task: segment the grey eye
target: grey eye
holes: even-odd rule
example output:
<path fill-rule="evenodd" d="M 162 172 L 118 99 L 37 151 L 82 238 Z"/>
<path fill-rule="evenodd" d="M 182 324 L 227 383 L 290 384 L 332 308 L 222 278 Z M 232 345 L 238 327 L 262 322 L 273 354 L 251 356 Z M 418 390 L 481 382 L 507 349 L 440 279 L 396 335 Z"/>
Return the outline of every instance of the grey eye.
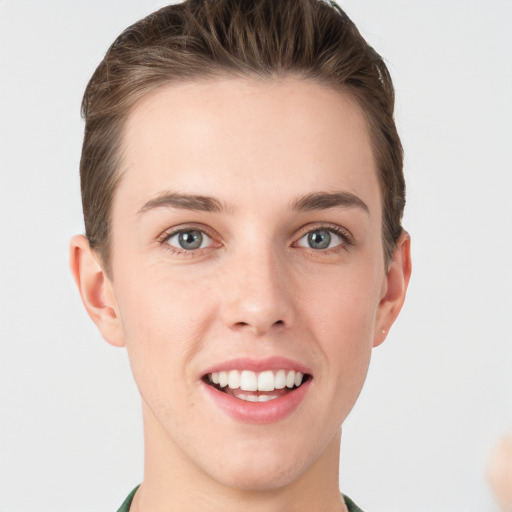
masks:
<path fill-rule="evenodd" d="M 315 230 L 317 231 L 310 232 L 307 237 L 309 246 L 314 249 L 325 249 L 329 247 L 331 240 L 331 233 L 325 230 Z"/>
<path fill-rule="evenodd" d="M 318 229 L 311 231 L 303 236 L 298 240 L 297 245 L 302 247 L 306 247 L 317 250 L 321 250 L 331 248 L 340 245 L 344 242 L 343 238 L 339 235 L 332 231 L 327 229 Z"/>
<path fill-rule="evenodd" d="M 171 246 L 186 250 L 191 250 L 200 249 L 208 246 L 211 241 L 211 238 L 203 232 L 199 230 L 190 230 L 186 231 L 181 231 L 174 234 L 170 236 L 167 242 Z"/>

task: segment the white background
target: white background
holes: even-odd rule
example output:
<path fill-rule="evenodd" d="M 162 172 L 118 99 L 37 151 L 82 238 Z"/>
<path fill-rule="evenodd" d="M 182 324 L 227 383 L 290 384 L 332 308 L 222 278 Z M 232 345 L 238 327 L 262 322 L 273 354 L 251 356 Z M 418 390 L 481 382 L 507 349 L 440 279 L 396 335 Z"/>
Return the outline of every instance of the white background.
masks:
<path fill-rule="evenodd" d="M 488 512 L 496 510 L 483 476 L 486 459 L 494 439 L 512 426 L 512 370 L 511 316 L 512 304 L 511 165 L 510 160 L 512 105 L 512 2 L 505 0 L 446 0 L 442 1 L 348 0 L 342 4 L 368 40 L 386 58 L 397 88 L 397 121 L 406 152 L 408 196 L 405 224 L 413 238 L 414 272 L 406 307 L 385 344 L 375 351 L 366 387 L 343 431 L 341 488 L 369 512 Z M 142 476 L 142 438 L 139 403 L 124 351 L 105 344 L 83 310 L 67 267 L 67 240 L 82 229 L 78 168 L 83 126 L 78 110 L 85 84 L 110 43 L 123 28 L 165 3 L 153 0 L 88 2 L 0 0 L 0 512 L 113 512 Z"/>

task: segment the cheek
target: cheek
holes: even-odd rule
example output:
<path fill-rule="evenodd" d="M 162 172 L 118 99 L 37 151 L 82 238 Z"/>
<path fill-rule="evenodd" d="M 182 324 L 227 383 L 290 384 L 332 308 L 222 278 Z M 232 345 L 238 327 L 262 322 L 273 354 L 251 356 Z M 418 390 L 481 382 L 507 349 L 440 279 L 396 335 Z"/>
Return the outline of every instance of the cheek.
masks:
<path fill-rule="evenodd" d="M 354 267 L 346 272 L 339 271 L 321 286 L 310 287 L 313 292 L 309 294 L 308 304 L 303 304 L 303 315 L 307 318 L 306 323 L 312 330 L 313 337 L 317 342 L 327 362 L 328 375 L 326 380 L 334 384 L 336 389 L 343 389 L 349 395 L 357 395 L 364 381 L 369 363 L 373 345 L 375 324 L 380 297 L 381 285 L 378 273 L 367 272 L 370 267 L 366 266 L 366 272 L 358 272 Z"/>
<path fill-rule="evenodd" d="M 358 302 L 356 298 L 351 299 L 344 296 L 333 297 L 330 307 L 314 312 L 315 323 L 316 327 L 315 337 L 328 363 L 328 379 L 336 386 L 342 384 L 341 388 L 347 391 L 347 387 L 358 390 L 364 381 L 369 363 L 372 348 L 374 321 L 375 316 L 368 308 L 368 304 Z"/>
<path fill-rule="evenodd" d="M 151 268 L 143 274 L 141 273 L 128 279 L 118 279 L 124 284 L 117 289 L 119 312 L 127 349 L 133 373 L 142 394 L 151 392 L 163 396 L 173 389 L 178 389 L 185 379 L 191 379 L 190 375 L 185 374 L 188 364 L 200 347 L 204 334 L 215 315 L 214 304 L 207 298 L 212 296 L 207 287 L 201 287 L 194 281 L 165 277 L 161 273 L 151 272 Z"/>
<path fill-rule="evenodd" d="M 302 309 L 310 318 L 309 324 L 314 326 L 319 339 L 327 339 L 336 344 L 371 338 L 375 321 L 382 288 L 382 274 L 377 271 L 377 265 L 370 266 L 362 264 L 334 270 L 323 275 L 310 276 L 303 284 L 299 293 L 304 298 Z"/>
<path fill-rule="evenodd" d="M 139 265 L 137 275 L 121 276 L 120 281 L 123 285 L 117 290 L 118 301 L 123 327 L 128 342 L 158 344 L 172 345 L 176 348 L 182 338 L 186 335 L 193 338 L 193 331 L 200 328 L 203 323 L 214 314 L 210 311 L 213 305 L 209 299 L 212 295 L 207 279 L 199 279 L 187 272 L 181 272 L 177 268 L 173 272 L 163 271 L 158 265 L 144 269 L 144 265 Z"/>

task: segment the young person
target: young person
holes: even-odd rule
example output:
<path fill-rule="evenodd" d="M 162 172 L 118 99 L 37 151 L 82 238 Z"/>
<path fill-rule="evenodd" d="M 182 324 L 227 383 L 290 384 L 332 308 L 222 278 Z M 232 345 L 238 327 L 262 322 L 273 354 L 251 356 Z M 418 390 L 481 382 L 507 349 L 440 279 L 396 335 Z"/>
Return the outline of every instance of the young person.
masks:
<path fill-rule="evenodd" d="M 372 348 L 383 342 L 403 303 L 411 270 L 409 237 L 400 224 L 405 200 L 401 147 L 393 119 L 393 87 L 385 65 L 341 9 L 320 0 L 191 0 L 161 9 L 128 28 L 114 42 L 88 84 L 82 105 L 86 123 L 81 166 L 81 183 L 86 235 L 72 238 L 71 267 L 87 311 L 109 344 L 126 348 L 142 400 L 145 443 L 145 478 L 119 511 L 358 511 L 358 507 L 340 493 L 338 475 L 341 426 L 357 399 L 366 376 Z"/>

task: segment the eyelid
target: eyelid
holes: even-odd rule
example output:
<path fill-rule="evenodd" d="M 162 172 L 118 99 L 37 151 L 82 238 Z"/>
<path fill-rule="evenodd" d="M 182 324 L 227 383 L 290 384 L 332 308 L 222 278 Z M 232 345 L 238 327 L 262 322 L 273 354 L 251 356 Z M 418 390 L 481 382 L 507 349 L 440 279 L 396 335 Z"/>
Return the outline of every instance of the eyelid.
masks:
<path fill-rule="evenodd" d="M 174 226 L 163 231 L 157 238 L 158 243 L 162 246 L 176 254 L 200 254 L 204 251 L 211 249 L 212 247 L 220 247 L 222 244 L 218 240 L 219 236 L 206 226 L 192 223 L 182 225 Z M 177 247 L 168 243 L 169 239 L 178 234 L 191 231 L 199 231 L 208 237 L 211 241 L 209 246 L 207 247 L 190 250 Z"/>
<path fill-rule="evenodd" d="M 176 234 L 189 231 L 199 231 L 206 234 L 211 238 L 218 238 L 215 232 L 206 226 L 200 224 L 192 223 L 187 223 L 171 227 L 166 229 L 157 236 L 157 240 L 161 242 Z"/>
<path fill-rule="evenodd" d="M 220 248 L 223 244 L 218 241 L 219 235 L 207 226 L 193 223 L 170 227 L 162 232 L 157 238 L 158 243 L 176 254 L 184 254 L 197 255 L 212 248 Z M 299 240 L 313 231 L 325 230 L 335 234 L 341 238 L 343 242 L 333 247 L 322 250 L 310 248 L 316 252 L 326 252 L 334 250 L 338 248 L 351 246 L 356 244 L 354 237 L 350 231 L 346 228 L 336 224 L 318 222 L 302 226 L 295 237 L 291 247 L 296 247 Z M 175 235 L 188 231 L 199 231 L 209 237 L 212 243 L 207 247 L 189 250 L 171 245 L 166 242 Z"/>
<path fill-rule="evenodd" d="M 213 240 L 206 232 L 195 229 L 191 230 L 179 231 L 172 233 L 166 238 L 164 242 L 173 247 L 181 251 L 185 251 L 196 252 L 202 249 L 207 249 Z M 199 247 L 192 249 L 187 249 L 174 244 L 170 241 L 177 237 L 178 237 L 184 233 L 190 233 L 193 232 L 197 232 L 201 234 L 202 239 L 200 244 L 206 243 L 207 245 L 203 247 Z"/>
<path fill-rule="evenodd" d="M 306 235 L 314 231 L 319 231 L 324 230 L 332 232 L 344 240 L 344 244 L 341 245 L 349 245 L 347 246 L 355 245 L 355 241 L 354 237 L 350 231 L 346 228 L 336 224 L 326 223 L 315 223 L 313 224 L 309 224 L 300 228 L 298 235 L 296 236 L 294 244 L 295 244 Z"/>

